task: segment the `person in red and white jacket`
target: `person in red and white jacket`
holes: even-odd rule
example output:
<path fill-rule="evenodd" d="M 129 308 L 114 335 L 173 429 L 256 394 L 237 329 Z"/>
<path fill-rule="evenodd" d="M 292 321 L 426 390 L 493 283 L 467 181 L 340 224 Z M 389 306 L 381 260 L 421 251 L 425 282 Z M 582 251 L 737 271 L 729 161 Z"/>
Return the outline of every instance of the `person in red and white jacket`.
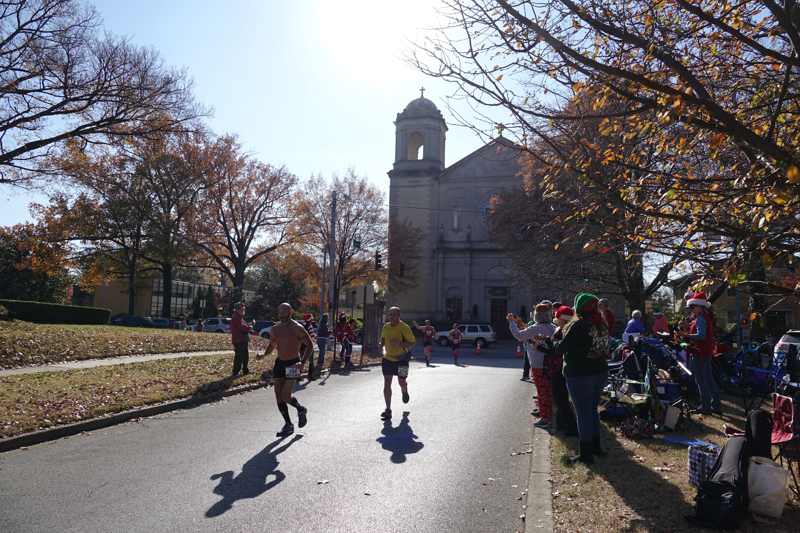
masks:
<path fill-rule="evenodd" d="M 712 361 L 714 354 L 714 323 L 708 312 L 710 305 L 704 292 L 697 292 L 686 303 L 691 312 L 693 320 L 689 332 L 677 331 L 678 336 L 689 339 L 692 344 L 697 348 L 698 354 L 691 356 L 690 360 L 692 367 L 693 376 L 697 382 L 700 395 L 700 405 L 697 411 L 705 415 L 722 413 L 719 391 L 713 376 Z"/>
<path fill-rule="evenodd" d="M 346 314 L 342 311 L 339 315 L 339 320 L 334 330 L 336 337 L 336 342 L 341 342 L 345 366 L 351 366 L 351 357 L 354 338 L 354 330 L 351 323 L 355 324 L 353 319 L 349 323 L 346 319 Z"/>

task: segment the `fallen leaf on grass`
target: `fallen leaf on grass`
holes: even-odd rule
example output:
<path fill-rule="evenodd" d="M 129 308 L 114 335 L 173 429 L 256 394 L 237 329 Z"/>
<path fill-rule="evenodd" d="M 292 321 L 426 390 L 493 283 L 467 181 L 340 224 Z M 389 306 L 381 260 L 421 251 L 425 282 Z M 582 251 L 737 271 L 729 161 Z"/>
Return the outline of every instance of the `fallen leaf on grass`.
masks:
<path fill-rule="evenodd" d="M 641 462 L 642 462 L 646 459 L 642 456 L 638 455 L 634 455 L 633 458 L 635 460 Z"/>
<path fill-rule="evenodd" d="M 552 492 L 552 496 L 555 498 L 559 497 L 561 492 L 557 491 L 553 493 Z"/>
<path fill-rule="evenodd" d="M 668 467 L 655 467 L 654 469 L 655 471 L 664 472 L 672 472 L 672 469 Z"/>

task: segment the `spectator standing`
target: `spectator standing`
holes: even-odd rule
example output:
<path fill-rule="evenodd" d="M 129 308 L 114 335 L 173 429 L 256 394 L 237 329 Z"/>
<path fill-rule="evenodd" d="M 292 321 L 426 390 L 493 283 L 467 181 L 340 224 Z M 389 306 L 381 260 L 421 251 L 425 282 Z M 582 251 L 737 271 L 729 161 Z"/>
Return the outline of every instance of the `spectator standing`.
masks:
<path fill-rule="evenodd" d="M 667 319 L 665 315 L 661 311 L 659 307 L 654 307 L 652 312 L 654 317 L 654 321 L 652 323 L 652 328 L 654 333 L 669 333 L 669 327 Z"/>
<path fill-rule="evenodd" d="M 593 455 L 605 455 L 600 445 L 600 421 L 598 408 L 602 393 L 608 379 L 608 369 L 606 357 L 607 346 L 598 349 L 597 345 L 608 341 L 608 329 L 598 309 L 598 298 L 592 294 L 580 293 L 575 298 L 574 308 L 577 313 L 577 317 L 567 324 L 562 339 L 558 340 L 542 335 L 533 338 L 537 340 L 544 340 L 548 348 L 564 356 L 563 374 L 576 411 L 580 448 L 579 455 L 567 457 L 568 462 L 581 462 L 591 465 L 594 461 Z"/>
<path fill-rule="evenodd" d="M 195 327 L 195 331 L 198 332 L 203 332 L 204 330 L 204 326 L 203 319 L 201 318 L 197 320 Z"/>
<path fill-rule="evenodd" d="M 612 310 L 610 309 L 608 299 L 599 299 L 598 304 L 598 310 L 601 314 L 608 328 L 609 336 L 613 336 L 615 324 L 615 316 Z"/>
<path fill-rule="evenodd" d="M 578 437 L 578 428 L 575 415 L 570 402 L 566 381 L 562 373 L 563 355 L 553 352 L 550 358 L 550 378 L 553 402 L 557 408 L 557 416 L 556 425 L 558 429 L 564 431 L 567 437 Z M 562 340 L 565 326 L 574 318 L 574 310 L 567 306 L 559 306 L 554 313 L 557 328 L 553 334 L 553 340 Z"/>
<path fill-rule="evenodd" d="M 319 349 L 318 364 L 321 370 L 323 365 L 327 346 L 328 338 L 330 334 L 330 330 L 328 326 L 328 314 L 323 314 L 320 319 L 320 323 L 318 324 L 317 339 L 317 344 Z"/>
<path fill-rule="evenodd" d="M 241 370 L 244 376 L 250 373 L 248 366 L 249 362 L 249 335 L 252 331 L 252 327 L 255 323 L 254 320 L 249 323 L 244 323 L 243 316 L 246 310 L 245 303 L 240 301 L 233 304 L 234 312 L 231 321 L 231 329 L 232 341 L 234 348 L 234 358 L 232 375 L 238 375 Z"/>
<path fill-rule="evenodd" d="M 696 353 L 691 355 L 690 360 L 693 376 L 698 385 L 700 396 L 700 405 L 697 412 L 706 415 L 713 414 L 722 414 L 719 391 L 713 376 L 712 365 L 712 359 L 714 355 L 714 322 L 707 310 L 710 306 L 705 293 L 701 291 L 695 294 L 686 302 L 691 312 L 693 320 L 689 332 L 679 331 L 677 335 L 689 339 L 696 349 Z"/>
<path fill-rule="evenodd" d="M 536 387 L 540 418 L 534 425 L 548 430 L 551 418 L 552 397 L 549 374 L 545 375 L 543 367 L 546 354 L 538 348 L 539 344 L 535 342 L 529 342 L 527 348 L 531 363 L 531 370 L 534 382 Z M 506 317 L 509 322 L 509 327 L 513 336 L 519 341 L 526 341 L 533 338 L 537 335 L 548 337 L 552 336 L 556 328 L 553 324 L 548 304 L 540 303 L 535 306 L 534 313 L 534 323 L 528 327 L 520 330 L 516 324 L 514 315 L 510 314 Z"/>
<path fill-rule="evenodd" d="M 185 317 L 181 317 L 180 325 L 180 329 L 181 331 L 185 331 L 187 327 L 187 322 Z"/>

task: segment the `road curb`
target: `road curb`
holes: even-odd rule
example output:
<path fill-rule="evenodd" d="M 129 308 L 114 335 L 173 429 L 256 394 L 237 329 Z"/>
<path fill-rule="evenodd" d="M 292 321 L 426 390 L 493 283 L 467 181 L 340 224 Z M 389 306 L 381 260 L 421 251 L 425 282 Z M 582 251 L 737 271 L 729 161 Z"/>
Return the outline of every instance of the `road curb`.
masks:
<path fill-rule="evenodd" d="M 545 430 L 534 426 L 532 434 L 531 457 L 531 462 L 525 518 L 525 533 L 532 533 L 537 532 L 552 533 L 554 529 L 553 507 L 552 502 L 551 454 L 550 445 L 551 435 Z"/>
<path fill-rule="evenodd" d="M 273 379 L 216 392 L 193 396 L 185 399 L 171 401 L 155 405 L 136 408 L 131 410 L 82 421 L 5 438 L 0 440 L 0 453 L 29 446 L 112 426 L 138 418 L 153 416 L 168 412 L 212 402 L 222 398 L 263 388 L 273 385 Z M 356 368 L 364 368 L 378 365 L 379 363 L 363 364 Z M 307 381 L 307 373 L 303 374 Z"/>

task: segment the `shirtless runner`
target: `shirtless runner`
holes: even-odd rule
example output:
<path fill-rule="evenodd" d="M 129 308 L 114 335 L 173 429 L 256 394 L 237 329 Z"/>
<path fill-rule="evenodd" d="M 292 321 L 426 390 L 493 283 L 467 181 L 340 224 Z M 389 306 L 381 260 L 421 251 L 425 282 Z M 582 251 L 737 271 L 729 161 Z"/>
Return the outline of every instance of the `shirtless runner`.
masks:
<path fill-rule="evenodd" d="M 284 427 L 277 434 L 278 438 L 290 435 L 294 432 L 294 426 L 289 418 L 288 404 L 296 408 L 298 412 L 298 427 L 303 428 L 307 422 L 307 408 L 300 405 L 297 399 L 292 397 L 292 393 L 296 380 L 299 379 L 304 365 L 313 354 L 313 343 L 307 330 L 300 324 L 291 319 L 292 309 L 289 303 L 282 303 L 278 309 L 279 323 L 273 326 L 270 332 L 270 341 L 264 353 L 255 358 L 259 360 L 270 354 L 277 348 L 278 357 L 276 358 L 273 377 L 274 381 L 274 387 L 278 408 L 285 421 Z M 300 344 L 305 344 L 306 348 L 302 360 L 298 356 Z"/>

